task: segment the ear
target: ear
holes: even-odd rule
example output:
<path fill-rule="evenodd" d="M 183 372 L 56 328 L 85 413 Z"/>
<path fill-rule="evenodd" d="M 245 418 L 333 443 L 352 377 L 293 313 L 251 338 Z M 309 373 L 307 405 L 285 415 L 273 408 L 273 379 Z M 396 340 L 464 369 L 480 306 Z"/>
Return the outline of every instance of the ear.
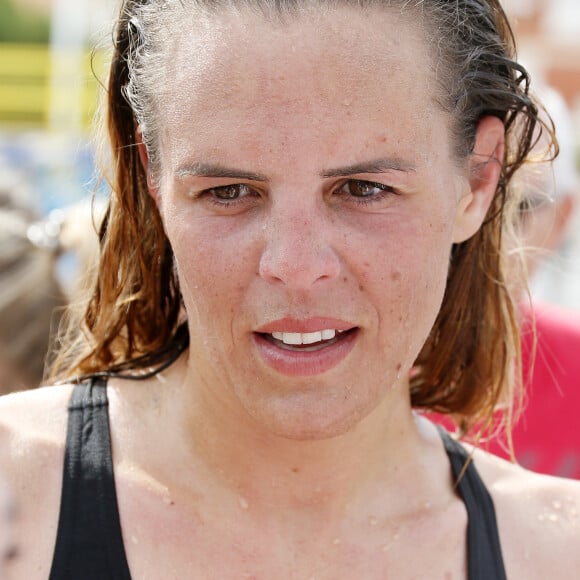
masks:
<path fill-rule="evenodd" d="M 460 243 L 468 239 L 476 233 L 481 226 L 496 192 L 502 168 L 505 145 L 505 129 L 501 120 L 493 116 L 487 116 L 480 121 L 477 128 L 474 148 L 469 161 L 468 187 L 459 201 L 456 217 L 453 243 Z"/>
<path fill-rule="evenodd" d="M 147 183 L 149 192 L 157 204 L 158 200 L 158 186 L 151 178 L 149 158 L 146 146 L 143 141 L 143 134 L 140 126 L 138 126 L 135 133 L 135 137 L 139 156 L 141 163 L 147 178 Z"/>

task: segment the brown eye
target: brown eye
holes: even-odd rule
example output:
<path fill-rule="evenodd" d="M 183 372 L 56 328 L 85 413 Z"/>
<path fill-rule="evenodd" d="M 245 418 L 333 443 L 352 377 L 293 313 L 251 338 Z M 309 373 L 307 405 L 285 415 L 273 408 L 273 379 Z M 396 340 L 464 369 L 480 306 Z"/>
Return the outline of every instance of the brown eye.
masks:
<path fill-rule="evenodd" d="M 359 198 L 381 198 L 394 192 L 393 188 L 386 185 L 374 182 L 362 180 L 348 180 L 339 189 L 337 193 L 344 196 Z"/>
<path fill-rule="evenodd" d="M 221 200 L 235 200 L 239 198 L 244 197 L 250 194 L 251 192 L 250 188 L 246 185 L 242 184 L 234 184 L 230 185 L 214 188 L 208 191 L 211 193 L 217 198 Z"/>
<path fill-rule="evenodd" d="M 348 181 L 347 185 L 350 194 L 356 197 L 366 197 L 374 195 L 383 191 L 385 188 L 375 183 L 364 181 L 358 180 Z"/>

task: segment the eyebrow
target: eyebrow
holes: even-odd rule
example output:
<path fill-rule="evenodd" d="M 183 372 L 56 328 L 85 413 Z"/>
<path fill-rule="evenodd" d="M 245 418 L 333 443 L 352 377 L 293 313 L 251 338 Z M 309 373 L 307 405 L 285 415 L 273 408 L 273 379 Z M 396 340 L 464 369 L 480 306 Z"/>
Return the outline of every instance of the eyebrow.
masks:
<path fill-rule="evenodd" d="M 411 172 L 415 172 L 415 167 L 411 164 L 397 157 L 390 157 L 388 158 L 382 158 L 327 170 L 323 171 L 320 175 L 324 178 L 341 177 L 346 177 L 351 175 L 362 174 L 384 173 L 392 171 Z M 219 164 L 200 162 L 189 163 L 179 167 L 175 172 L 177 177 L 186 177 L 190 176 L 241 179 L 252 181 L 265 182 L 269 181 L 268 177 L 263 174 L 251 172 L 236 168 L 229 167 Z"/>
<path fill-rule="evenodd" d="M 250 181 L 256 181 L 265 182 L 269 180 L 265 175 L 246 171 L 239 169 L 227 167 L 219 164 L 198 162 L 187 164 L 179 167 L 175 172 L 177 177 L 199 176 L 200 177 L 218 177 L 225 178 L 242 179 Z"/>
<path fill-rule="evenodd" d="M 326 178 L 331 177 L 344 177 L 357 174 L 374 173 L 384 173 L 393 171 L 410 172 L 416 172 L 415 167 L 411 164 L 398 157 L 390 157 L 386 158 L 381 158 L 334 169 L 329 170 L 322 173 L 322 177 Z"/>

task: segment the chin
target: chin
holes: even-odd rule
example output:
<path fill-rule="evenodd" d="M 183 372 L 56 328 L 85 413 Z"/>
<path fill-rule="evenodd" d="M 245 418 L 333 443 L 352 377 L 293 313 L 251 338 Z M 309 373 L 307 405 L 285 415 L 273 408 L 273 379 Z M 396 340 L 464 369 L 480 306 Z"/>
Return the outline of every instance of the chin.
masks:
<path fill-rule="evenodd" d="M 361 421 L 371 412 L 374 405 L 370 404 L 365 407 L 341 404 L 335 405 L 326 401 L 311 402 L 307 398 L 298 405 L 296 400 L 291 404 L 282 405 L 278 404 L 275 409 L 270 409 L 270 412 L 261 412 L 253 415 L 254 419 L 276 436 L 297 441 L 315 441 L 329 439 L 343 435 L 354 430 Z"/>

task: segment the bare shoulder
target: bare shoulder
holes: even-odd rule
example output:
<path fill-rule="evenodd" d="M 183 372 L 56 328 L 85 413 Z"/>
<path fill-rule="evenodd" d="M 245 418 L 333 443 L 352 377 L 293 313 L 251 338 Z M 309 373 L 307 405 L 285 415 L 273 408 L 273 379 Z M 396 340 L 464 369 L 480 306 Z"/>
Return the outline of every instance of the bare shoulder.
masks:
<path fill-rule="evenodd" d="M 67 406 L 72 387 L 68 386 L 42 388 L 0 397 L 0 472 L 7 483 L 16 505 L 18 536 L 15 541 L 19 556 L 14 563 L 15 578 L 47 578 L 56 536 L 64 459 L 67 418 Z"/>
<path fill-rule="evenodd" d="M 68 385 L 46 387 L 0 396 L 0 443 L 1 457 L 7 460 L 11 457 L 18 458 L 22 453 L 33 452 L 35 448 L 41 449 L 58 442 L 63 443 L 66 430 L 67 412 L 67 405 L 72 387 Z"/>
<path fill-rule="evenodd" d="M 70 386 L 48 387 L 0 396 L 0 470 L 11 486 L 18 500 L 22 497 L 25 503 L 31 494 L 36 501 L 35 489 L 39 479 L 46 481 L 46 477 L 62 466 L 67 422 L 67 404 L 71 390 Z"/>
<path fill-rule="evenodd" d="M 495 506 L 503 554 L 509 578 L 525 578 L 529 580 L 550 578 L 554 580 L 573 578 L 580 565 L 580 482 L 534 473 L 484 452 L 476 451 L 474 455 L 476 465 L 492 497 Z"/>

